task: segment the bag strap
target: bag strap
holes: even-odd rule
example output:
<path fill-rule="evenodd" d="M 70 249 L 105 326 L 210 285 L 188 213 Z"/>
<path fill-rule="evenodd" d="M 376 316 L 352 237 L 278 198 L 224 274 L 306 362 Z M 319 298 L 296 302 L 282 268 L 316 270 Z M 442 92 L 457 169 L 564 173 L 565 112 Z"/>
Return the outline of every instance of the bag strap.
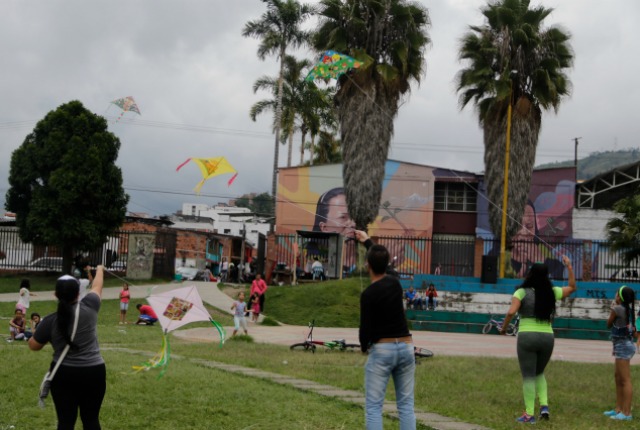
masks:
<path fill-rule="evenodd" d="M 70 344 L 67 344 L 61 354 L 53 369 L 50 373 L 47 379 L 51 381 L 55 375 L 59 367 L 66 356 L 67 353 L 70 348 Z M 75 318 L 71 336 L 70 339 L 72 343 L 77 331 L 79 316 L 79 311 L 80 303 L 78 302 L 76 306 L 75 313 Z"/>

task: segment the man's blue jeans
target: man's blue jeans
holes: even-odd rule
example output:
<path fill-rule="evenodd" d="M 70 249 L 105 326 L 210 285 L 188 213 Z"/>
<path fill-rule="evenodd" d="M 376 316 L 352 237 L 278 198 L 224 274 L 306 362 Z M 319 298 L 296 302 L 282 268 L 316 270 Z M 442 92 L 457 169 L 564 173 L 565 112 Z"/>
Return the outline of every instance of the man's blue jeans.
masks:
<path fill-rule="evenodd" d="M 413 345 L 402 342 L 395 343 L 377 343 L 370 348 L 367 362 L 365 368 L 365 379 L 366 401 L 365 406 L 366 426 L 367 430 L 382 430 L 382 410 L 389 377 L 393 378 L 401 430 L 412 430 L 416 428 L 416 421 L 414 411 L 414 384 L 415 362 L 414 349 Z"/>

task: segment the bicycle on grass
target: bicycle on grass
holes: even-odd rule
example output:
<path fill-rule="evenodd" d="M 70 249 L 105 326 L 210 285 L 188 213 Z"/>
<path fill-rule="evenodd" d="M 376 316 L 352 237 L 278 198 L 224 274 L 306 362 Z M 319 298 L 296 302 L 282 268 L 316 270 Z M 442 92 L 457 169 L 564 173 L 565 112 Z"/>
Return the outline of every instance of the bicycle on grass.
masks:
<path fill-rule="evenodd" d="M 433 357 L 434 353 L 430 350 L 425 348 L 414 346 L 414 354 L 417 362 L 418 357 L 419 358 L 426 358 Z"/>
<path fill-rule="evenodd" d="M 313 340 L 313 332 L 315 321 L 314 319 L 313 321 L 309 323 L 309 332 L 307 338 L 304 342 L 294 344 L 290 346 L 290 350 L 301 350 L 315 352 L 317 346 L 323 346 L 329 348 L 330 350 L 349 351 L 359 350 L 361 345 L 347 343 L 344 339 L 328 341 Z"/>
<path fill-rule="evenodd" d="M 490 320 L 483 326 L 482 331 L 483 334 L 487 334 L 493 329 L 491 328 L 495 327 L 499 333 L 502 330 L 504 319 L 498 320 L 494 319 L 494 315 L 491 315 Z M 510 322 L 506 330 L 506 334 L 511 336 L 515 336 L 518 331 L 518 325 L 519 317 L 515 318 L 514 322 Z"/>

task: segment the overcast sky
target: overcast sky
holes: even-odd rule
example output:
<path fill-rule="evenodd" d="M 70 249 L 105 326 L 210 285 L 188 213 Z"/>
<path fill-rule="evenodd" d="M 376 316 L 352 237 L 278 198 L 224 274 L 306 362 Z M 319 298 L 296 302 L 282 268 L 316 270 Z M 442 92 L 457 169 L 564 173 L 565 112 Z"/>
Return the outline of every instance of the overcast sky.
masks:
<path fill-rule="evenodd" d="M 252 104 L 271 95 L 252 91 L 253 82 L 262 75 L 277 75 L 277 59 L 257 60 L 257 41 L 240 36 L 245 22 L 259 18 L 266 8 L 260 0 L 206 0 L 198 1 L 158 0 L 113 1 L 4 0 L 0 1 L 0 57 L 3 65 L 0 77 L 0 201 L 4 204 L 11 155 L 37 123 L 50 111 L 71 100 L 80 100 L 89 110 L 114 120 L 120 112 L 110 101 L 126 96 L 134 96 L 143 115 L 126 113 L 122 122 L 110 121 L 109 127 L 122 141 L 117 164 L 122 168 L 125 187 L 131 198 L 129 210 L 157 215 L 177 212 L 184 201 L 211 204 L 250 192 L 270 192 L 273 156 L 272 118 L 269 114 L 252 123 L 248 113 Z M 640 45 L 640 2 L 636 0 L 543 0 L 544 6 L 556 8 L 545 25 L 560 25 L 571 33 L 576 62 L 568 74 L 573 83 L 573 94 L 563 102 L 557 115 L 553 112 L 544 114 L 536 164 L 574 158 L 574 137 L 581 137 L 578 154 L 582 157 L 594 151 L 637 147 L 640 123 L 636 102 L 640 99 L 638 80 Z M 427 74 L 402 106 L 397 119 L 390 159 L 477 172 L 483 171 L 482 134 L 472 107 L 459 111 L 454 84 L 455 75 L 462 66 L 457 59 L 458 42 L 469 25 L 482 25 L 481 0 L 437 0 L 421 2 L 429 9 L 432 25 L 429 31 L 433 43 L 426 52 Z M 187 165 L 177 174 L 174 169 L 189 157 L 206 158 L 224 155 L 240 174 L 230 188 L 226 184 L 227 177 L 214 178 L 205 184 L 199 197 L 191 194 L 201 175 L 195 165 Z M 293 161 L 299 162 L 299 137 L 295 140 Z M 280 167 L 286 165 L 286 147 L 281 147 Z M 297 55 L 315 59 L 315 54 L 302 50 Z"/>

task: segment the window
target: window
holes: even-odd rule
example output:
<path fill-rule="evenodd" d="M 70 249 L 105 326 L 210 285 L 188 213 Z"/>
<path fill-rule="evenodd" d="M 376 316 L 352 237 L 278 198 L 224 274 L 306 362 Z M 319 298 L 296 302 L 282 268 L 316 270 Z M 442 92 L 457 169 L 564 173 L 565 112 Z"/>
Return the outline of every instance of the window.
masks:
<path fill-rule="evenodd" d="M 435 182 L 435 199 L 434 204 L 435 210 L 446 211 L 471 212 L 476 212 L 477 191 L 467 184 L 459 182 Z"/>
<path fill-rule="evenodd" d="M 196 214 L 196 207 L 194 204 L 191 208 L 192 214 L 194 217 Z"/>
<path fill-rule="evenodd" d="M 224 234 L 228 234 L 231 233 L 231 229 L 224 229 Z"/>

